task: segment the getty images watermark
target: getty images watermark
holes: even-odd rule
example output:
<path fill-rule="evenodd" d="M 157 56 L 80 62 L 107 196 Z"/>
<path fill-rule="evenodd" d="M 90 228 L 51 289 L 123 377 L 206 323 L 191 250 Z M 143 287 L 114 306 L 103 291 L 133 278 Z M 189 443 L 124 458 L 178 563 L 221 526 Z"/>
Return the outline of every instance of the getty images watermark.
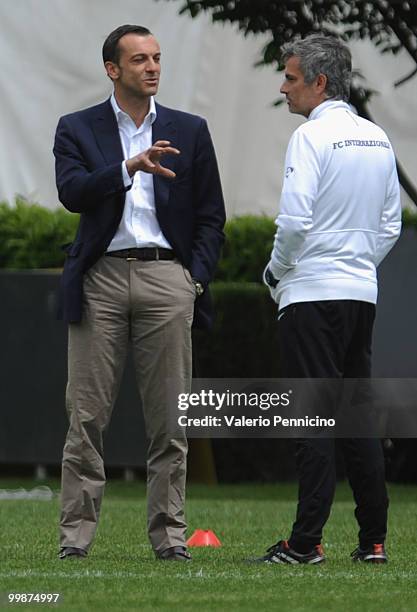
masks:
<path fill-rule="evenodd" d="M 170 434 L 192 438 L 263 437 L 340 437 L 369 437 L 382 438 L 417 437 L 417 379 L 193 379 L 190 393 L 176 392 L 180 385 L 174 381 L 168 381 L 168 394 L 170 405 Z"/>
<path fill-rule="evenodd" d="M 270 417 L 265 415 L 265 412 L 278 407 L 285 408 L 290 407 L 291 403 L 292 389 L 282 393 L 272 392 L 234 392 L 229 389 L 223 392 L 217 392 L 212 389 L 202 389 L 198 392 L 184 393 L 178 394 L 178 411 L 187 411 L 191 408 L 205 408 L 221 414 L 207 414 L 200 416 L 191 416 L 184 414 L 178 415 L 178 423 L 181 427 L 204 428 L 241 428 L 302 427 L 335 427 L 336 423 L 334 418 L 321 418 L 318 414 L 313 417 L 308 415 L 298 418 L 286 418 L 279 414 L 274 414 Z M 241 413 L 229 413 L 237 408 L 242 409 L 251 408 L 261 410 L 262 414 L 249 416 Z"/>

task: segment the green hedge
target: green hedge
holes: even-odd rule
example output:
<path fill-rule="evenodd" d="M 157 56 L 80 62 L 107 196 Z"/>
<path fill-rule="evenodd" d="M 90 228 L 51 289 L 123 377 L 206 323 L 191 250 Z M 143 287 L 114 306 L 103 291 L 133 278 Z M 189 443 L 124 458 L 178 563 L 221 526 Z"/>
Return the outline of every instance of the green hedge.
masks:
<path fill-rule="evenodd" d="M 0 203 L 0 268 L 45 268 L 62 267 L 64 259 L 64 254 L 60 246 L 73 240 L 79 220 L 79 215 L 68 213 L 61 207 L 54 211 L 18 198 L 15 206 L 11 207 L 5 202 Z M 229 283 L 239 281 L 260 283 L 262 273 L 271 252 L 276 227 L 273 219 L 266 216 L 244 215 L 228 220 L 225 227 L 226 239 L 215 280 Z M 417 214 L 406 210 L 403 215 L 404 225 L 417 227 Z"/>
<path fill-rule="evenodd" d="M 63 266 L 64 256 L 61 246 L 73 240 L 78 223 L 78 215 L 69 214 L 62 208 L 54 210 L 47 209 L 37 204 L 29 203 L 22 199 L 17 199 L 15 207 L 10 207 L 4 202 L 0 202 L 0 268 L 54 268 Z"/>
<path fill-rule="evenodd" d="M 409 209 L 403 209 L 402 216 L 402 220 L 404 228 L 405 227 L 412 227 L 417 229 L 417 214 Z"/>
<path fill-rule="evenodd" d="M 216 275 L 216 280 L 234 282 L 232 281 L 261 282 L 261 276 L 266 264 L 269 260 L 273 244 L 276 227 L 273 219 L 266 216 L 245 215 L 227 220 L 225 228 L 226 239 Z"/>

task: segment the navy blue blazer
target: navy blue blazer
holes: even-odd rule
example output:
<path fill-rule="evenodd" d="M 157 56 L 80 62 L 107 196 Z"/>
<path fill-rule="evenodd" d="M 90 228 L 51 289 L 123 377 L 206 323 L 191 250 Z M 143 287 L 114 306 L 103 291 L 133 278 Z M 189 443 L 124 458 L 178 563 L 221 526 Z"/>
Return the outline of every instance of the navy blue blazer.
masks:
<path fill-rule="evenodd" d="M 60 201 L 69 211 L 80 214 L 80 222 L 74 242 L 66 248 L 67 254 L 61 281 L 60 317 L 69 322 L 79 322 L 82 317 L 83 293 L 83 275 L 106 251 L 119 225 L 123 212 L 126 189 L 123 182 L 121 166 L 124 157 L 116 118 L 109 100 L 103 103 L 62 117 L 57 126 L 54 148 L 57 187 Z M 198 279 L 206 289 L 202 296 L 196 299 L 194 325 L 198 327 L 209 327 L 212 317 L 211 301 L 207 286 L 214 273 L 224 239 L 223 228 L 225 220 L 225 211 L 219 174 L 213 145 L 205 120 L 197 116 L 164 107 L 156 104 L 157 117 L 152 127 L 152 141 L 167 140 L 181 152 L 179 156 L 165 155 L 161 163 L 176 172 L 175 180 L 153 175 L 156 213 L 161 229 L 181 263 L 190 270 L 192 277 Z"/>

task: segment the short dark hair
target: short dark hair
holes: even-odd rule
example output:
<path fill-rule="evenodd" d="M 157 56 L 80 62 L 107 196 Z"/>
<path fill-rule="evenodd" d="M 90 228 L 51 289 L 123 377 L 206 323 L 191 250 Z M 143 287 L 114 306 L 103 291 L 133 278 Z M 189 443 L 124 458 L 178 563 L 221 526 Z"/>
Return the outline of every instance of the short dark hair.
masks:
<path fill-rule="evenodd" d="M 122 25 L 117 28 L 108 35 L 103 45 L 102 52 L 103 60 L 104 64 L 108 61 L 118 64 L 120 57 L 119 41 L 125 34 L 133 33 L 142 36 L 147 36 L 152 35 L 151 31 L 143 26 L 133 25 Z"/>
<path fill-rule="evenodd" d="M 314 34 L 300 40 L 283 44 L 281 59 L 284 63 L 291 57 L 295 56 L 300 58 L 300 68 L 308 85 L 321 73 L 327 76 L 327 81 L 325 93 L 329 99 L 341 99 L 345 101 L 349 100 L 350 85 L 352 76 L 352 65 L 351 54 L 347 46 L 339 39 L 333 36 L 326 36 L 318 34 Z"/>

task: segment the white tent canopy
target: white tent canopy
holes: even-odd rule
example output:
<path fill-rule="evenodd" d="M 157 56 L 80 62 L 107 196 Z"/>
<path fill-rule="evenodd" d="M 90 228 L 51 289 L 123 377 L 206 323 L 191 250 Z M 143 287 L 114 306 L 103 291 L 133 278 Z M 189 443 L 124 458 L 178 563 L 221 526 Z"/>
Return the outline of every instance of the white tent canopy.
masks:
<path fill-rule="evenodd" d="M 212 24 L 208 14 L 193 20 L 187 15 L 178 16 L 181 3 L 150 0 L 125 0 L 121 3 L 105 0 L 2 0 L 0 7 L 0 55 L 2 59 L 0 181 L 0 199 L 13 202 L 16 193 L 52 208 L 58 205 L 54 179 L 52 145 L 56 124 L 61 115 L 103 101 L 111 91 L 111 84 L 105 74 L 101 59 L 101 46 L 107 34 L 117 26 L 126 23 L 145 25 L 157 36 L 162 48 L 162 78 L 158 99 L 162 104 L 205 116 L 208 120 L 216 147 L 229 215 L 248 213 L 275 215 L 277 211 L 285 149 L 292 132 L 304 119 L 289 114 L 285 105 L 275 109 L 272 104 L 279 96 L 281 77 L 271 67 L 253 68 L 265 40 L 260 37 L 244 37 L 232 25 Z M 357 43 L 352 46 L 355 65 L 366 76 L 368 85 L 378 91 L 371 104 L 375 120 L 387 131 L 406 170 L 417 181 L 414 162 L 417 131 L 416 112 L 417 78 L 394 90 L 393 83 L 397 78 L 411 71 L 413 64 L 406 54 L 381 56 L 370 44 Z"/>

